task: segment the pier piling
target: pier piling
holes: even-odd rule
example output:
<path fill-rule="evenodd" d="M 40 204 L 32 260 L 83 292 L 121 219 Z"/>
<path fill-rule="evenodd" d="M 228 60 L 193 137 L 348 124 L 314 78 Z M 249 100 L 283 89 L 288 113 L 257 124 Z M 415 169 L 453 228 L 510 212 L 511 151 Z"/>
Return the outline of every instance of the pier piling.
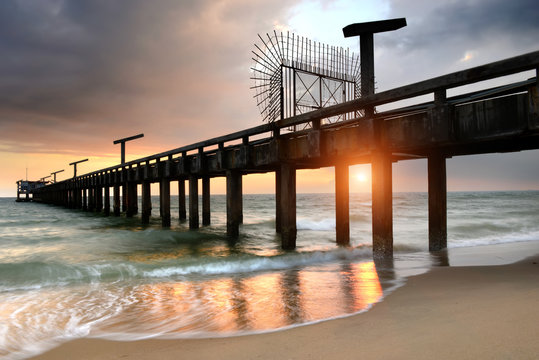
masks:
<path fill-rule="evenodd" d="M 189 178 L 189 229 L 199 229 L 199 217 L 198 194 L 198 178 L 192 174 Z"/>
<path fill-rule="evenodd" d="M 437 251 L 447 247 L 447 196 L 446 173 L 446 158 L 439 152 L 433 152 L 428 158 L 428 197 L 429 231 L 429 251 Z"/>
<path fill-rule="evenodd" d="M 338 163 L 335 166 L 335 188 L 336 210 L 336 240 L 337 244 L 345 246 L 350 244 L 349 206 L 349 168 L 348 164 Z"/>
<path fill-rule="evenodd" d="M 170 227 L 171 223 L 170 204 L 170 180 L 165 178 L 166 179 L 161 179 L 160 184 L 160 204 L 162 224 L 163 227 Z"/>
<path fill-rule="evenodd" d="M 204 176 L 203 178 L 202 176 L 202 224 L 205 225 L 210 225 L 211 221 L 210 198 L 210 179 L 208 176 Z"/>
<path fill-rule="evenodd" d="M 283 163 L 280 168 L 279 174 L 280 188 L 279 205 L 281 216 L 281 240 L 282 248 L 287 250 L 291 249 L 295 249 L 296 245 L 297 230 L 296 223 L 296 170 L 293 164 Z"/>
<path fill-rule="evenodd" d="M 151 185 L 149 181 L 145 181 L 143 182 L 142 183 L 141 190 L 142 194 L 141 205 L 142 209 L 141 210 L 141 220 L 142 224 L 148 224 L 150 219 L 152 207 L 151 200 Z"/>
<path fill-rule="evenodd" d="M 185 221 L 187 217 L 186 216 L 186 199 L 185 184 L 185 180 L 183 179 L 179 179 L 178 182 L 178 196 L 179 216 L 179 220 L 181 221 Z"/>
<path fill-rule="evenodd" d="M 239 226 L 242 221 L 242 174 L 236 170 L 227 170 L 226 175 L 226 195 L 227 229 L 227 236 L 234 237 L 239 236 Z"/>

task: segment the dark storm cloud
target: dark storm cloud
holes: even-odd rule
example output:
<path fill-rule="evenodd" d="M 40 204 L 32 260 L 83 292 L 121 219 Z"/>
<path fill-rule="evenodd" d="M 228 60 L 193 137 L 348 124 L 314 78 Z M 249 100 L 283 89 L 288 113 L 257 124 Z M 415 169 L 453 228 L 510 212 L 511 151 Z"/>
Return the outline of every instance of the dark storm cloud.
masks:
<path fill-rule="evenodd" d="M 539 2 L 532 0 L 465 0 L 459 1 L 393 0 L 390 5 L 391 11 L 389 17 L 407 17 L 408 26 L 396 31 L 377 35 L 376 46 L 380 58 L 378 62 L 380 70 L 384 65 L 387 70 L 385 74 L 379 73 L 380 79 L 389 82 L 388 86 L 395 86 L 391 79 L 398 78 L 405 81 L 406 77 L 413 81 L 420 80 L 465 68 L 521 54 L 539 49 Z"/>
<path fill-rule="evenodd" d="M 230 95 L 245 90 L 249 97 L 249 83 L 250 47 L 259 31 L 271 31 L 273 21 L 285 12 L 284 1 L 255 2 L 243 0 L 216 1 L 136 0 L 125 1 L 105 0 L 80 1 L 56 0 L 35 1 L 23 0 L 0 0 L 0 129 L 4 138 L 17 138 L 23 122 L 27 132 L 33 124 L 43 138 L 48 136 L 56 143 L 65 138 L 63 132 L 100 136 L 110 133 L 124 136 L 129 129 L 151 130 L 157 126 L 162 129 L 173 123 L 178 128 L 189 124 L 192 135 L 197 141 L 208 128 L 222 129 L 245 120 L 245 114 L 256 115 L 256 105 Z M 162 135 L 163 142 L 171 141 L 181 131 L 171 130 Z M 233 119 L 227 123 L 208 124 L 220 117 Z"/>

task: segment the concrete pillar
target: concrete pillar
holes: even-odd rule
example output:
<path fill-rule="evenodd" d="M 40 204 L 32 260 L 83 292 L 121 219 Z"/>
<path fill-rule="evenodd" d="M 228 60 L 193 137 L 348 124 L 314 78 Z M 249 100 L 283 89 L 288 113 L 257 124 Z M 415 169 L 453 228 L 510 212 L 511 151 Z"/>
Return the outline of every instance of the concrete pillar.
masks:
<path fill-rule="evenodd" d="M 88 209 L 87 191 L 87 189 L 83 188 L 82 191 L 82 210 L 87 211 Z"/>
<path fill-rule="evenodd" d="M 108 185 L 107 184 L 104 188 L 104 214 L 105 216 L 109 216 L 110 214 L 110 186 Z"/>
<path fill-rule="evenodd" d="M 292 164 L 282 163 L 280 171 L 280 193 L 281 193 L 278 206 L 280 207 L 281 217 L 281 233 L 282 249 L 294 249 L 296 246 L 297 229 L 296 224 L 296 170 Z"/>
<path fill-rule="evenodd" d="M 202 178 L 202 224 L 205 225 L 210 225 L 211 221 L 210 198 L 210 179 L 207 175 Z"/>
<path fill-rule="evenodd" d="M 391 257 L 393 253 L 393 233 L 392 210 L 392 162 L 390 153 L 382 151 L 377 151 L 372 153 L 371 167 L 372 171 L 372 222 L 373 244 L 373 252 L 375 256 L 384 256 Z"/>
<path fill-rule="evenodd" d="M 226 195 L 227 217 L 227 236 L 235 237 L 239 235 L 239 226 L 242 221 L 242 174 L 236 170 L 228 170 L 226 173 Z"/>
<path fill-rule="evenodd" d="M 160 184 L 160 204 L 162 224 L 163 227 L 170 227 L 171 223 L 170 204 L 170 180 L 166 179 L 161 179 Z"/>
<path fill-rule="evenodd" d="M 141 216 L 141 220 L 142 224 L 148 224 L 151 214 L 152 207 L 151 200 L 151 183 L 148 181 L 144 181 L 142 184 L 142 199 L 141 207 L 142 205 Z"/>
<path fill-rule="evenodd" d="M 88 188 L 88 203 L 87 210 L 90 211 L 94 211 L 95 209 L 95 188 L 92 186 Z"/>
<path fill-rule="evenodd" d="M 281 200 L 281 188 L 280 173 L 280 169 L 275 170 L 275 195 L 276 213 L 275 224 L 277 233 L 281 233 L 281 210 L 280 206 Z"/>
<path fill-rule="evenodd" d="M 335 189 L 336 211 L 336 240 L 337 244 L 346 246 L 350 244 L 350 235 L 349 212 L 349 168 L 348 164 L 337 163 L 335 167 Z"/>
<path fill-rule="evenodd" d="M 138 213 L 138 202 L 137 187 L 137 183 L 133 182 L 129 182 L 127 185 L 127 192 L 126 196 L 127 202 L 126 216 L 131 217 Z"/>
<path fill-rule="evenodd" d="M 120 185 L 116 184 L 113 187 L 113 212 L 114 216 L 119 216 L 121 212 L 120 195 Z"/>
<path fill-rule="evenodd" d="M 186 201 L 185 184 L 185 180 L 181 179 L 177 181 L 179 182 L 178 183 L 179 213 L 179 217 L 180 221 L 182 221 L 186 220 Z"/>
<path fill-rule="evenodd" d="M 198 200 L 198 180 L 196 176 L 191 175 L 189 178 L 189 229 L 199 229 L 199 223 Z"/>
<path fill-rule="evenodd" d="M 122 204 L 122 212 L 127 212 L 127 204 L 128 200 L 127 199 L 128 195 L 127 194 L 128 192 L 127 187 L 128 187 L 127 183 L 123 183 L 122 186 L 122 196 L 121 200 Z"/>
<path fill-rule="evenodd" d="M 102 188 L 101 186 L 97 186 L 95 189 L 95 211 L 97 212 L 101 212 L 103 208 L 103 195 Z"/>
<path fill-rule="evenodd" d="M 447 247 L 447 197 L 446 174 L 446 160 L 444 156 L 439 153 L 434 153 L 428 156 L 428 187 L 429 231 L 429 251 L 438 251 Z"/>

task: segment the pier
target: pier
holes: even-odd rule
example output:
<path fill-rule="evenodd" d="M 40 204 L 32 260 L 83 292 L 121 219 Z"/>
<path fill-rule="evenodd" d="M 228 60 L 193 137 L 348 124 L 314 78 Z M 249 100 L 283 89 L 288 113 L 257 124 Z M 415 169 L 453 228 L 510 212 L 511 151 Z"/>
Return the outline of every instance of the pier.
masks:
<path fill-rule="evenodd" d="M 151 211 L 151 183 L 159 183 L 160 215 L 164 227 L 171 226 L 170 199 L 171 182 L 177 182 L 179 197 L 179 220 L 188 220 L 190 230 L 211 224 L 210 178 L 226 177 L 227 236 L 238 237 L 243 218 L 242 201 L 242 176 L 255 173 L 275 173 L 276 232 L 280 234 L 282 249 L 296 248 L 296 170 L 335 167 L 336 227 L 336 245 L 347 246 L 350 241 L 349 216 L 349 166 L 357 164 L 372 164 L 372 219 L 373 251 L 376 256 L 392 256 L 393 249 L 392 164 L 399 161 L 428 159 L 428 199 L 429 249 L 433 252 L 447 247 L 446 175 L 446 159 L 456 156 L 539 149 L 539 86 L 536 78 L 539 67 L 539 51 L 518 56 L 377 93 L 374 92 L 374 69 L 372 37 L 375 32 L 395 30 L 404 25 L 401 20 L 390 23 L 380 22 L 376 26 L 357 24 L 344 29 L 345 36 L 359 36 L 361 42 L 361 97 L 287 117 L 281 107 L 278 119 L 261 125 L 188 145 L 103 169 L 32 189 L 33 201 L 102 213 L 106 216 L 133 216 L 138 213 L 138 186 L 141 190 L 141 223 L 148 223 Z M 535 77 L 487 89 L 448 97 L 448 90 L 529 70 L 535 70 Z M 432 101 L 377 112 L 376 107 L 389 105 L 424 95 L 432 95 Z M 202 196 L 202 222 L 199 218 L 198 196 Z M 189 203 L 186 204 L 186 184 L 189 189 Z M 339 117 L 340 121 L 328 122 L 324 120 Z M 202 189 L 198 188 L 198 180 L 202 178 Z"/>

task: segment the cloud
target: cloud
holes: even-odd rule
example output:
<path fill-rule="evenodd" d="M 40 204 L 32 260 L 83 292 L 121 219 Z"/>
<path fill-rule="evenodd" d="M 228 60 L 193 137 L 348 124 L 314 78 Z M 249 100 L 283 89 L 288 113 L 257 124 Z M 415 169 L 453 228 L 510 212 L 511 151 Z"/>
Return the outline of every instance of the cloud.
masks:
<path fill-rule="evenodd" d="M 0 3 L 0 78 L 0 126 L 3 138 L 23 142 L 37 130 L 42 140 L 70 149 L 76 146 L 110 143 L 113 138 L 127 136 L 133 131 L 145 132 L 150 141 L 168 148 L 207 138 L 209 129 L 214 130 L 213 136 L 240 129 L 247 124 L 258 125 L 259 118 L 255 102 L 246 100 L 252 97 L 249 86 L 250 47 L 256 39 L 256 32 L 271 31 L 274 22 L 287 22 L 285 1 L 254 2 L 243 0 L 217 1 L 132 0 L 128 1 L 92 1 L 46 0 L 38 2 L 27 0 L 5 0 Z"/>
<path fill-rule="evenodd" d="M 539 6 L 535 0 L 462 0 L 458 1 L 392 0 L 390 7 L 390 17 L 406 17 L 408 26 L 397 31 L 380 34 L 376 36 L 377 69 L 385 69 L 385 73 L 377 72 L 379 84 L 386 88 L 435 76 L 537 50 L 539 46 L 537 38 L 539 31 Z M 398 84 L 391 79 L 399 79 Z"/>

